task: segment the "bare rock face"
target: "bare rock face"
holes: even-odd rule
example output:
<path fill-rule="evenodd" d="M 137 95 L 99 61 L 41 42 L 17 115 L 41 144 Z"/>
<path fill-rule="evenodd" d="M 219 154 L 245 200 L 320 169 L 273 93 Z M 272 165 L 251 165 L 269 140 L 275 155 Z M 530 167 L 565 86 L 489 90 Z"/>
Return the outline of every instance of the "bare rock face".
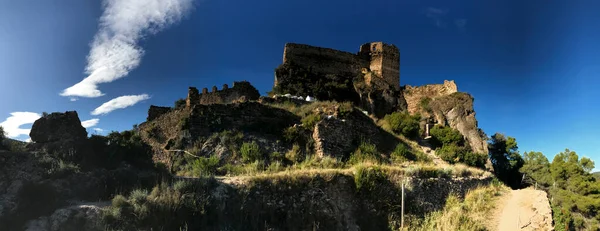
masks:
<path fill-rule="evenodd" d="M 59 113 L 57 112 L 43 117 L 35 121 L 32 127 L 30 134 L 32 141 L 39 143 L 45 143 L 69 140 L 78 140 L 85 139 L 87 135 L 86 129 L 83 127 L 76 111 L 68 111 L 64 113 Z"/>
<path fill-rule="evenodd" d="M 483 154 L 488 154 L 486 136 L 482 130 L 478 128 L 478 123 L 475 117 L 475 112 L 473 108 L 473 97 L 466 93 L 457 92 L 457 85 L 452 81 L 444 81 L 444 84 L 439 84 L 427 85 L 418 87 L 406 86 L 404 92 L 404 96 L 408 106 L 409 113 L 414 114 L 418 113 L 427 119 L 441 125 L 449 126 L 459 131 L 465 138 L 469 144 L 473 152 Z"/>
<path fill-rule="evenodd" d="M 478 125 L 473 108 L 473 97 L 466 93 L 461 93 L 457 92 L 450 95 L 444 96 L 436 99 L 431 102 L 431 108 L 438 124 L 447 125 L 459 131 L 465 138 L 468 142 L 474 153 L 486 154 L 488 153 L 486 137 L 482 130 L 478 128 Z"/>

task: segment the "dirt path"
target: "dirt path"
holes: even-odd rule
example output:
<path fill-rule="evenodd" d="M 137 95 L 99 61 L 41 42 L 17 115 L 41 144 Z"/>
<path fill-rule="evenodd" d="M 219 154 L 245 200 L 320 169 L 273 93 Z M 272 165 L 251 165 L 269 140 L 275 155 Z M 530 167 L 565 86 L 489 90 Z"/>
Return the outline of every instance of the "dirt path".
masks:
<path fill-rule="evenodd" d="M 496 224 L 491 225 L 498 231 L 529 230 L 553 230 L 552 225 L 551 209 L 545 192 L 539 190 L 535 190 L 531 188 L 514 190 L 504 198 L 498 200 L 499 205 L 494 216 L 498 218 L 492 221 Z"/>

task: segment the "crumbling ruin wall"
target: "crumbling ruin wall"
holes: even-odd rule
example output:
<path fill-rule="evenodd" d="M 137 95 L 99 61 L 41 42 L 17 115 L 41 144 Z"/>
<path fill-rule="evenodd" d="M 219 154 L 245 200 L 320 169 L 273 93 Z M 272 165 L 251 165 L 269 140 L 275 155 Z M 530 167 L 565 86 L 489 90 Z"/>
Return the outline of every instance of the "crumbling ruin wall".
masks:
<path fill-rule="evenodd" d="M 209 92 L 207 88 L 204 88 L 200 94 L 195 87 L 190 87 L 188 92 L 188 96 L 186 100 L 186 104 L 187 108 L 191 108 L 195 105 L 222 104 L 226 104 L 241 101 L 254 100 L 258 100 L 260 96 L 259 91 L 247 81 L 243 81 L 239 82 L 234 82 L 234 86 L 230 88 L 227 84 L 224 84 L 221 90 L 218 90 L 216 86 L 213 86 L 211 91 Z"/>
<path fill-rule="evenodd" d="M 357 54 L 337 50 L 306 45 L 289 43 L 285 45 L 283 63 L 275 70 L 275 84 L 273 89 L 274 93 L 316 97 L 320 100 L 334 100 L 340 102 L 349 101 L 375 115 L 381 117 L 394 111 L 405 109 L 405 105 L 399 85 L 399 52 L 397 47 L 379 42 L 362 44 Z"/>
<path fill-rule="evenodd" d="M 361 58 L 361 57 L 353 53 L 336 50 L 328 48 L 324 48 L 300 44 L 288 43 L 285 45 L 284 52 L 283 63 L 288 64 L 292 63 L 299 66 L 307 68 L 311 72 L 325 74 L 329 74 L 341 76 L 348 76 L 351 78 L 357 76 L 363 67 L 367 69 L 370 65 L 368 59 Z M 277 85 L 278 80 L 277 77 L 275 85 Z"/>
<path fill-rule="evenodd" d="M 148 114 L 147 121 L 151 121 L 161 116 L 162 115 L 167 113 L 171 111 L 173 109 L 169 107 L 163 107 L 151 105 L 148 111 Z"/>

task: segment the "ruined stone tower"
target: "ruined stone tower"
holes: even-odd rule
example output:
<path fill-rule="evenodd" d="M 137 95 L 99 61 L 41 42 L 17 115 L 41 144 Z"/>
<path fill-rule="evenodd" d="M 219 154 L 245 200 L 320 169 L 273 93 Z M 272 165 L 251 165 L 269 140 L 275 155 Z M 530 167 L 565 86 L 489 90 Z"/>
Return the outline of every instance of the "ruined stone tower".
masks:
<path fill-rule="evenodd" d="M 398 90 L 400 89 L 400 74 L 399 70 L 400 64 L 400 55 L 399 50 L 396 46 L 385 44 L 382 42 L 374 42 L 363 44 L 360 48 L 359 55 L 366 59 L 370 60 L 369 70 L 377 76 L 369 76 L 365 79 L 368 83 L 373 80 L 370 78 L 377 77 L 381 78 L 388 84 Z"/>

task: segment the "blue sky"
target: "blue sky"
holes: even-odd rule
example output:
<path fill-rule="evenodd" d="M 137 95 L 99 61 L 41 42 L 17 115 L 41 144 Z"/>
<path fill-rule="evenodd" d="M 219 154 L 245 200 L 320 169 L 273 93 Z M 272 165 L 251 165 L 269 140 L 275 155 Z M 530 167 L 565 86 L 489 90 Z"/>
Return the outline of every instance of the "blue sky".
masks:
<path fill-rule="evenodd" d="M 144 122 L 150 104 L 171 106 L 176 99 L 186 97 L 187 86 L 212 87 L 239 80 L 249 80 L 264 94 L 272 88 L 275 68 L 281 63 L 284 44 L 289 41 L 356 52 L 361 44 L 373 41 L 382 41 L 399 46 L 401 53 L 401 84 L 417 85 L 439 83 L 446 79 L 456 80 L 460 91 L 471 93 L 475 98 L 475 108 L 480 127 L 489 135 L 499 132 L 516 137 L 521 151 L 540 151 L 551 158 L 566 147 L 600 162 L 600 146 L 596 145 L 598 126 L 595 120 L 599 111 L 600 55 L 600 14 L 595 13 L 600 1 L 474 1 L 379 0 L 375 1 L 342 0 L 320 1 L 315 0 L 259 1 L 176 0 L 148 1 L 138 7 L 139 0 L 113 1 L 90 1 L 0 0 L 0 123 L 16 112 L 30 112 L 35 113 L 77 110 L 82 121 L 88 120 L 91 134 L 97 128 L 107 131 L 130 129 L 133 124 Z M 93 46 L 99 49 L 116 37 L 117 41 L 135 45 L 133 54 L 140 54 L 138 63 L 119 63 L 116 74 L 102 70 L 104 52 L 90 55 Z M 95 95 L 86 87 L 64 92 L 90 75 L 86 70 L 96 71 L 96 81 L 87 81 L 85 86 L 97 86 Z M 34 120 L 36 115 L 20 113 L 8 120 L 11 124 Z M 25 133 L 32 124 L 25 124 L 12 134 Z M 118 13 L 118 2 L 131 10 Z M 123 97 L 98 110 L 93 110 L 118 97 Z M 110 57 L 131 57 L 131 52 Z M 116 110 L 114 105 L 133 105 Z M 108 83 L 120 73 L 125 75 Z M 87 62 L 89 54 L 96 62 Z M 25 141 L 27 135 L 16 136 Z M 101 18 L 105 10 L 109 16 Z"/>

